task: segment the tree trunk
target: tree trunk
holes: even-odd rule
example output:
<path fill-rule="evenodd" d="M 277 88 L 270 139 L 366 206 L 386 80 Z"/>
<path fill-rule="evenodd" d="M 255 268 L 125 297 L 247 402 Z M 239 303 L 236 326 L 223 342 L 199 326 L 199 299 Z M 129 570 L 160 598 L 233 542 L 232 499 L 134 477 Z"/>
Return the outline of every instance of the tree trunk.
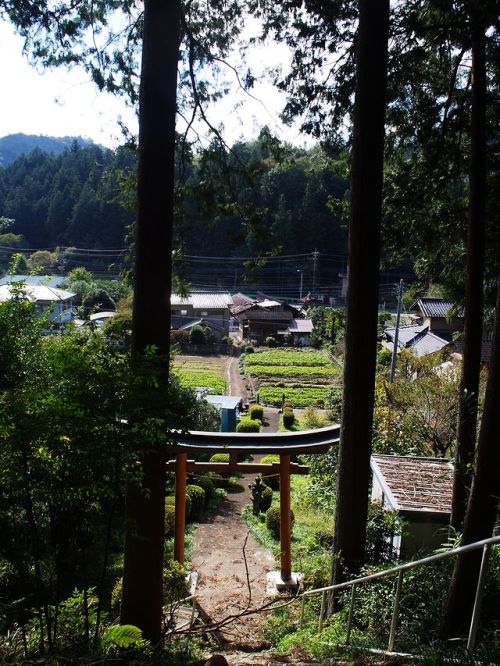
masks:
<path fill-rule="evenodd" d="M 474 2 L 470 14 L 472 45 L 472 93 L 471 148 L 467 266 L 464 320 L 464 343 L 460 395 L 451 520 L 451 525 L 459 532 L 462 528 L 468 496 L 471 484 L 476 438 L 482 335 L 486 193 L 486 146 L 485 142 L 486 112 L 485 30 L 480 8 Z"/>
<path fill-rule="evenodd" d="M 359 0 L 360 13 L 357 50 L 356 87 L 351 182 L 351 216 L 349 236 L 346 348 L 344 378 L 344 394 L 339 461 L 332 578 L 335 583 L 342 582 L 347 574 L 358 571 L 364 560 L 370 464 L 376 359 L 380 238 L 382 202 L 384 138 L 389 17 L 389 1 Z"/>
<path fill-rule="evenodd" d="M 172 238 L 174 197 L 174 168 L 177 68 L 179 53 L 180 1 L 145 0 L 139 120 L 138 203 L 134 284 L 133 337 L 133 361 L 140 365 L 144 351 L 153 345 L 164 362 L 159 375 L 157 389 L 158 407 L 152 406 L 152 411 L 167 407 L 168 365 L 170 342 L 170 311 Z M 165 455 L 163 448 L 153 442 L 145 446 L 141 457 L 143 478 L 141 487 L 134 483 L 128 484 L 126 502 L 127 524 L 121 616 L 121 622 L 135 625 L 143 630 L 145 638 L 157 643 L 161 636 L 163 547 L 164 541 L 164 497 Z"/>
<path fill-rule="evenodd" d="M 500 420 L 499 416 L 500 410 L 500 282 L 497 289 L 496 313 L 491 361 L 489 370 L 472 487 L 466 512 L 462 537 L 462 546 L 492 536 L 499 505 L 500 491 Z M 468 630 L 472 613 L 481 557 L 481 550 L 457 557 L 444 609 L 441 630 L 442 637 L 447 638 L 459 636 Z"/>

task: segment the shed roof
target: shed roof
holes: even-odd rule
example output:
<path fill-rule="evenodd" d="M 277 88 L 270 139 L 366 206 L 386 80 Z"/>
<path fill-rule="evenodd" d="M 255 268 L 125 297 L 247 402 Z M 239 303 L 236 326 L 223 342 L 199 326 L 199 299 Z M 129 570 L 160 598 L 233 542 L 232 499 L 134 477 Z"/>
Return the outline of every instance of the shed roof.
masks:
<path fill-rule="evenodd" d="M 171 305 L 177 306 L 190 305 L 196 309 L 224 309 L 233 304 L 233 300 L 231 296 L 228 292 L 192 292 L 186 297 L 176 294 L 171 294 Z"/>
<path fill-rule="evenodd" d="M 311 333 L 313 330 L 313 323 L 311 319 L 292 319 L 292 320 L 288 328 L 289 332 L 307 333 Z"/>
<path fill-rule="evenodd" d="M 386 455 L 376 454 L 371 457 L 371 465 L 372 471 L 384 490 L 388 502 L 394 510 L 404 512 L 419 512 L 449 514 L 451 510 L 453 479 L 453 467 L 449 460 L 445 459 Z"/>
<path fill-rule="evenodd" d="M 428 326 L 422 325 L 399 326 L 398 343 L 398 349 L 407 348 L 412 350 L 418 357 L 438 352 L 450 343 L 429 331 Z M 388 327 L 384 332 L 389 342 L 388 346 L 392 351 L 395 335 L 395 327 Z"/>
<path fill-rule="evenodd" d="M 45 285 L 51 287 L 60 287 L 66 280 L 65 276 L 46 275 L 29 275 L 17 274 L 15 275 L 7 275 L 1 278 L 0 279 L 0 285 L 21 282 L 27 285 Z"/>
<path fill-rule="evenodd" d="M 213 405 L 221 409 L 229 409 L 231 410 L 236 409 L 242 400 L 241 396 L 215 395 L 214 394 L 210 395 L 205 395 L 204 398 L 208 403 Z"/>
<path fill-rule="evenodd" d="M 23 290 L 28 300 L 35 302 L 39 302 L 43 303 L 48 302 L 62 302 L 72 299 L 75 295 L 75 293 L 53 287 L 51 287 L 44 285 L 24 285 Z M 0 285 L 0 302 L 9 300 L 13 294 L 13 288 L 11 284 Z"/>

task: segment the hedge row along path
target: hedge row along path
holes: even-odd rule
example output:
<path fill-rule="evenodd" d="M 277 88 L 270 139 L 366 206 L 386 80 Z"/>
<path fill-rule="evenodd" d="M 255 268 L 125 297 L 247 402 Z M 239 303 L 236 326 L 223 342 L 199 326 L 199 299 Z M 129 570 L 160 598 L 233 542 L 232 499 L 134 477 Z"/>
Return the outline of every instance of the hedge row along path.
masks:
<path fill-rule="evenodd" d="M 244 564 L 243 548 L 247 534 L 247 529 L 241 514 L 244 506 L 250 502 L 250 492 L 248 486 L 254 479 L 256 475 L 245 475 L 239 480 L 242 492 L 228 494 L 218 511 L 217 515 L 210 515 L 200 522 L 195 531 L 195 546 L 191 564 L 191 569 L 198 572 L 199 576 L 196 594 L 201 608 L 214 621 L 220 620 L 231 614 L 236 614 L 246 609 L 249 599 L 248 582 L 250 582 L 252 597 L 251 601 L 252 607 L 258 607 L 266 602 L 266 574 L 277 568 L 271 551 L 261 547 L 249 534 L 245 549 L 248 569 L 248 581 Z M 265 618 L 257 614 L 244 617 L 225 628 L 222 634 L 223 639 L 238 646 L 246 646 L 255 648 L 264 647 L 262 627 Z M 266 422 L 265 432 L 278 432 L 279 416 L 277 409 L 270 408 L 265 410 L 264 417 Z M 231 395 L 247 395 L 243 392 L 236 362 L 235 372 L 231 372 Z"/>

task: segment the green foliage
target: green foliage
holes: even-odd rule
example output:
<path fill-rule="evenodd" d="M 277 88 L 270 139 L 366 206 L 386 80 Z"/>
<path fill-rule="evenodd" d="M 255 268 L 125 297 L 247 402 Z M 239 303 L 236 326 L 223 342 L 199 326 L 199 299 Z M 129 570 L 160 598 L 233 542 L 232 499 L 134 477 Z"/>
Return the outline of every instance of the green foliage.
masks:
<path fill-rule="evenodd" d="M 200 345 L 204 344 L 208 341 L 207 336 L 207 332 L 206 327 L 199 325 L 195 325 L 190 329 L 189 336 L 189 343 L 191 344 Z"/>
<path fill-rule="evenodd" d="M 265 486 L 265 487 L 262 493 L 261 503 L 260 508 L 261 513 L 266 513 L 271 506 L 273 497 L 273 491 L 271 487 Z"/>
<path fill-rule="evenodd" d="M 274 473 L 269 475 L 263 474 L 262 478 L 265 484 L 274 490 L 279 490 L 279 473 Z M 278 454 L 269 454 L 262 457 L 261 464 L 270 464 L 275 462 L 279 462 L 280 458 Z"/>
<path fill-rule="evenodd" d="M 260 420 L 256 420 L 249 418 L 241 418 L 236 428 L 236 432 L 247 432 L 256 433 L 260 432 L 261 423 Z"/>
<path fill-rule="evenodd" d="M 254 403 L 250 405 L 249 409 L 249 413 L 250 419 L 254 420 L 258 420 L 262 421 L 263 419 L 263 415 L 264 411 L 262 405 Z"/>
<path fill-rule="evenodd" d="M 179 368 L 175 370 L 175 374 L 179 377 L 180 384 L 184 387 L 194 389 L 200 387 L 208 388 L 210 393 L 217 394 L 224 394 L 226 386 L 225 379 L 218 373 L 211 371 Z"/>
<path fill-rule="evenodd" d="M 269 337 L 266 337 L 264 342 L 267 347 L 273 347 L 277 346 L 277 342 L 276 338 L 272 336 L 267 336 Z"/>
<path fill-rule="evenodd" d="M 244 353 L 246 354 L 250 354 L 254 353 L 254 347 L 251 345 L 246 345 L 243 349 Z"/>
<path fill-rule="evenodd" d="M 127 648 L 132 646 L 141 647 L 146 643 L 142 637 L 142 631 L 138 628 L 132 625 L 112 625 L 104 632 L 101 641 L 110 648 Z"/>
<path fill-rule="evenodd" d="M 210 462 L 223 463 L 228 463 L 229 461 L 230 454 L 228 453 L 215 453 L 217 454 L 213 454 L 210 458 Z"/>
<path fill-rule="evenodd" d="M 367 562 L 374 564 L 386 562 L 394 562 L 397 558 L 398 554 L 393 545 L 393 536 L 401 534 L 404 530 L 403 521 L 397 513 L 384 510 L 381 504 L 377 502 L 372 502 L 369 506 L 366 533 L 366 554 Z"/>
<path fill-rule="evenodd" d="M 285 408 L 283 411 L 283 424 L 286 429 L 290 429 L 293 425 L 295 420 L 295 417 L 293 409 L 289 408 Z"/>
<path fill-rule="evenodd" d="M 304 425 L 307 429 L 314 429 L 324 427 L 327 423 L 324 417 L 314 407 L 310 406 L 305 409 L 302 417 L 302 421 Z"/>
<path fill-rule="evenodd" d="M 165 509 L 165 535 L 170 536 L 174 533 L 175 523 L 175 505 L 170 504 L 166 504 Z M 187 512 L 187 508 L 186 506 L 186 514 Z"/>
<path fill-rule="evenodd" d="M 204 490 L 205 494 L 205 502 L 206 506 L 209 503 L 214 491 L 214 484 L 210 477 L 204 475 L 202 476 L 197 476 L 189 479 L 188 482 L 190 484 L 192 483 L 200 487 Z"/>
<path fill-rule="evenodd" d="M 191 506 L 190 517 L 195 520 L 199 518 L 203 511 L 205 504 L 205 491 L 200 486 L 194 485 L 187 485 L 186 490 L 186 495 L 190 497 L 191 501 Z"/>
<path fill-rule="evenodd" d="M 266 525 L 268 529 L 275 539 L 279 539 L 280 535 L 280 505 L 275 505 L 270 507 L 266 514 Z M 292 528 L 295 520 L 294 513 L 291 509 L 290 515 Z"/>
<path fill-rule="evenodd" d="M 260 366 L 292 366 L 297 367 L 304 366 L 311 367 L 332 366 L 331 362 L 324 353 L 305 349 L 299 350 L 291 350 L 263 351 L 255 353 L 251 358 L 245 359 L 245 363 L 247 367 Z"/>
<path fill-rule="evenodd" d="M 342 409 L 342 387 L 333 386 L 329 390 L 327 394 L 324 402 L 328 417 L 333 423 L 340 423 L 341 419 Z"/>

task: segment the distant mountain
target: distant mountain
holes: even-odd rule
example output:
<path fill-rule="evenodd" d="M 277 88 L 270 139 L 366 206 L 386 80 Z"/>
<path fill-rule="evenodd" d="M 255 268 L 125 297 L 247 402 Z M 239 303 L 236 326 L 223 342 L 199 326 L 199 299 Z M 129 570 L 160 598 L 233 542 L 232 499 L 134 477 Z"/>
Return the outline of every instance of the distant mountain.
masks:
<path fill-rule="evenodd" d="M 79 137 L 54 137 L 38 135 L 28 135 L 20 133 L 13 134 L 0 138 L 0 166 L 6 167 L 17 159 L 20 155 L 28 153 L 37 148 L 45 152 L 56 154 L 60 154 L 75 141 L 82 146 L 86 146 L 92 143 L 90 140 Z"/>

